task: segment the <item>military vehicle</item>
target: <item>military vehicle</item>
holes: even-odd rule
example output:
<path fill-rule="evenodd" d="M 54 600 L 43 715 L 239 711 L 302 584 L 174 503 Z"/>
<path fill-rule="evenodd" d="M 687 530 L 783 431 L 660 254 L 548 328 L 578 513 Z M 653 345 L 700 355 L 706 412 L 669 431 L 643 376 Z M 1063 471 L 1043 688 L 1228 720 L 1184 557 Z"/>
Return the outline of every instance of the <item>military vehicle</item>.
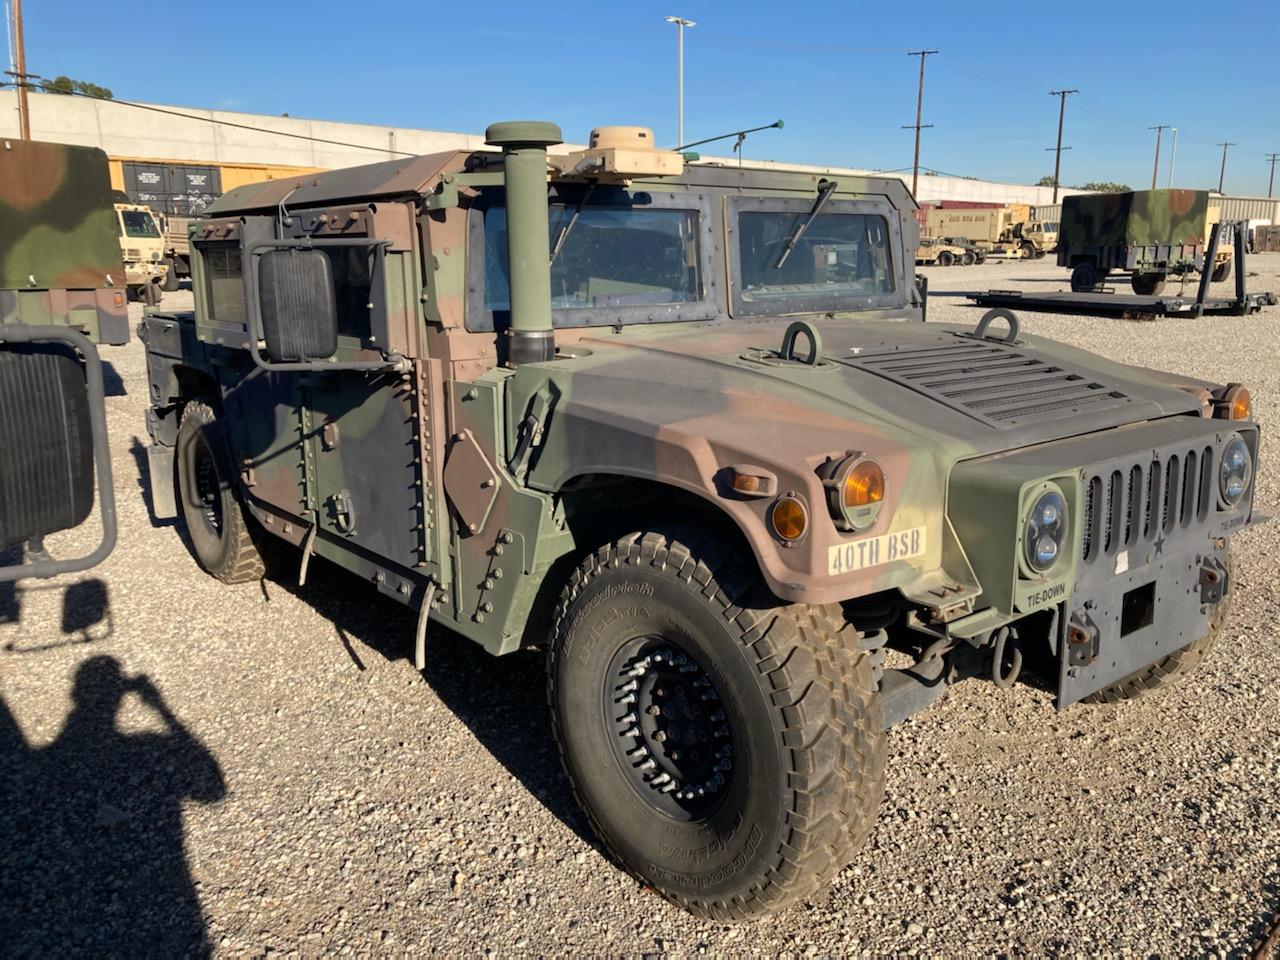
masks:
<path fill-rule="evenodd" d="M 1211 281 L 1220 282 L 1228 279 L 1234 254 L 1229 224 L 1219 224 L 1217 211 L 1209 207 L 1209 192 L 1178 189 L 1071 195 L 1063 199 L 1058 246 L 1058 265 L 1072 269 L 1071 290 L 1088 293 L 1104 283 L 1111 270 L 1130 270 L 1133 292 L 1144 296 L 1161 293 L 1170 274 L 1182 276 L 1202 269 L 1212 229 L 1221 230 L 1211 271 Z"/>
<path fill-rule="evenodd" d="M 132 299 L 154 305 L 160 302 L 162 290 L 166 289 L 168 275 L 172 267 L 172 260 L 167 257 L 165 239 L 152 211 L 146 205 L 118 202 L 114 205 L 120 244 L 126 271 L 128 296 Z"/>
<path fill-rule="evenodd" d="M 918 242 L 914 264 L 923 265 L 951 266 L 958 263 L 968 265 L 976 262 L 976 257 L 966 248 L 937 238 L 921 237 Z"/>
<path fill-rule="evenodd" d="M 910 265 L 918 234 L 914 202 L 900 180 L 705 166 L 657 149 L 643 128 L 596 129 L 584 151 L 548 157 L 562 137 L 554 123 L 513 121 L 488 128 L 488 150 L 439 154 L 242 187 L 225 194 L 192 227 L 195 313 L 148 313 L 140 328 L 149 359 L 151 460 L 156 505 L 182 512 L 198 562 L 227 583 L 256 579 L 270 565 L 301 580 L 319 556 L 418 613 L 414 660 L 424 663 L 429 620 L 495 654 L 545 646 L 553 728 L 572 787 L 611 855 L 649 886 L 701 916 L 749 918 L 811 894 L 852 858 L 874 824 L 885 781 L 886 727 L 925 706 L 961 677 L 982 675 L 1006 687 L 1034 667 L 1060 704 L 1132 697 L 1174 682 L 1205 655 L 1222 623 L 1231 582 L 1230 535 L 1250 523 L 1259 436 L 1245 388 L 1128 367 L 1018 331 L 1017 318 L 987 316 L 974 328 L 920 322 L 926 305 Z"/>
<path fill-rule="evenodd" d="M 87 569 L 104 559 L 115 544 L 116 523 L 106 431 L 102 367 L 95 343 L 119 344 L 128 341 L 125 273 L 116 236 L 106 156 L 98 149 L 5 139 L 0 142 L 0 452 L 0 582 Z M 45 546 L 44 537 L 82 524 L 92 512 L 96 474 L 103 537 L 94 551 L 73 559 L 56 559 Z M 21 544 L 20 558 L 1 556 Z"/>
<path fill-rule="evenodd" d="M 985 262 L 988 252 L 965 237 L 942 237 L 941 243 L 958 247 L 965 251 L 961 261 L 963 265 L 981 264 Z"/>
<path fill-rule="evenodd" d="M 926 212 L 926 231 L 929 236 L 963 237 L 994 257 L 1034 259 L 1041 258 L 1054 248 L 1057 240 L 1056 233 L 1048 229 L 1048 225 L 1030 219 L 1031 207 L 1024 204 L 1010 204 L 999 207 L 980 208 L 974 207 L 931 207 Z"/>

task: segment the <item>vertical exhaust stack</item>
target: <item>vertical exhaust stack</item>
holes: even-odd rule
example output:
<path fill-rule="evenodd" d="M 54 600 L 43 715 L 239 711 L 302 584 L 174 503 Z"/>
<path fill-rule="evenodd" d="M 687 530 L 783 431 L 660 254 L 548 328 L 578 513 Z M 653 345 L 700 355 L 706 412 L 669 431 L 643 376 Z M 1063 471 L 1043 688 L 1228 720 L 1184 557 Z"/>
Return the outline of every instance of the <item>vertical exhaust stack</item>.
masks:
<path fill-rule="evenodd" d="M 493 124 L 486 131 L 486 143 L 503 149 L 508 242 L 510 305 L 511 318 L 507 362 L 511 366 L 552 359 L 556 350 L 551 308 L 550 263 L 547 187 L 547 147 L 563 142 L 560 128 L 553 123 L 537 121 L 513 121 Z"/>

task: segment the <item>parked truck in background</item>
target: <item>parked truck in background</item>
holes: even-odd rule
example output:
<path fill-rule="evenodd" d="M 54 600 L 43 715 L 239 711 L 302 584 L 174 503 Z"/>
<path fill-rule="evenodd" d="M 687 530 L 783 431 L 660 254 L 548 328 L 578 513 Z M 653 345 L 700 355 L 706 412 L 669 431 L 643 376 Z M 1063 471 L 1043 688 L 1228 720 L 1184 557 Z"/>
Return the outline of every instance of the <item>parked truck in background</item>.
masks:
<path fill-rule="evenodd" d="M 191 269 L 190 246 L 188 235 L 188 226 L 194 218 L 187 216 L 162 214 L 158 218 L 163 238 L 163 261 L 168 269 L 162 287 L 167 293 L 178 290 L 181 279 L 191 279 Z"/>
<path fill-rule="evenodd" d="M 1049 225 L 1030 219 L 1030 206 L 1022 204 L 1011 204 L 1000 207 L 984 208 L 959 208 L 939 207 L 927 209 L 925 231 L 928 236 L 967 239 L 986 251 L 991 256 L 1034 259 L 1043 257 L 1056 246 L 1056 234 L 1048 229 Z"/>
<path fill-rule="evenodd" d="M 150 208 L 144 205 L 117 201 L 114 205 L 117 221 L 117 229 L 124 264 L 129 298 L 153 304 L 158 303 L 170 269 L 165 260 L 165 244 L 159 224 Z"/>
<path fill-rule="evenodd" d="M 1105 281 L 1110 271 L 1129 270 L 1133 292 L 1144 295 L 1160 294 L 1169 275 L 1182 276 L 1202 269 L 1212 231 L 1221 228 L 1219 208 L 1210 206 L 1209 192 L 1183 189 L 1168 189 L 1073 195 L 1063 199 L 1058 246 L 1058 265 L 1071 269 L 1071 288 L 1078 293 L 1092 291 Z M 1229 230 L 1220 237 L 1213 263 L 1209 267 L 1214 283 L 1228 279 L 1234 252 Z"/>

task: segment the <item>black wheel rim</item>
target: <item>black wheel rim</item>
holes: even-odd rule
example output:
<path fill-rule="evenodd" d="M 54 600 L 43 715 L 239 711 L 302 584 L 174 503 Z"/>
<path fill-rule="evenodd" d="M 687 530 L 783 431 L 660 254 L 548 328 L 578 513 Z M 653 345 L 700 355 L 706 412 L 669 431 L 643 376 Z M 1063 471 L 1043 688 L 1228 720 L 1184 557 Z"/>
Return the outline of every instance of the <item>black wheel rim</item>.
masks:
<path fill-rule="evenodd" d="M 203 523 L 207 531 L 215 538 L 220 537 L 223 527 L 222 502 L 220 484 L 213 455 L 207 443 L 202 439 L 194 445 L 192 470 L 194 486 L 195 502 L 198 506 Z"/>
<path fill-rule="evenodd" d="M 614 656 L 604 682 L 603 703 L 609 741 L 623 774 L 641 799 L 657 811 L 679 822 L 709 818 L 724 802 L 732 783 L 735 763 L 734 737 L 720 692 L 702 665 L 677 638 L 647 635 L 628 642 Z"/>

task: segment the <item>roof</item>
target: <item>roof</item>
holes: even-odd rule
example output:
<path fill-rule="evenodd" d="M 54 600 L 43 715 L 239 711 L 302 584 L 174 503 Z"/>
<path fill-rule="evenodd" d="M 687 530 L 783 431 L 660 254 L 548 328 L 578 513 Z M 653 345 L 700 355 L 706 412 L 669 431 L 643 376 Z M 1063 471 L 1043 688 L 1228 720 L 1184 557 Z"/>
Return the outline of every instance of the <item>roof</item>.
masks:
<path fill-rule="evenodd" d="M 276 209 L 283 202 L 300 206 L 321 206 L 349 200 L 364 200 L 417 195 L 427 192 L 442 172 L 459 169 L 470 153 L 465 151 L 452 151 L 442 153 L 392 160 L 320 173 L 315 173 L 249 184 L 229 190 L 207 208 L 204 215 L 215 216 L 251 210 Z"/>

